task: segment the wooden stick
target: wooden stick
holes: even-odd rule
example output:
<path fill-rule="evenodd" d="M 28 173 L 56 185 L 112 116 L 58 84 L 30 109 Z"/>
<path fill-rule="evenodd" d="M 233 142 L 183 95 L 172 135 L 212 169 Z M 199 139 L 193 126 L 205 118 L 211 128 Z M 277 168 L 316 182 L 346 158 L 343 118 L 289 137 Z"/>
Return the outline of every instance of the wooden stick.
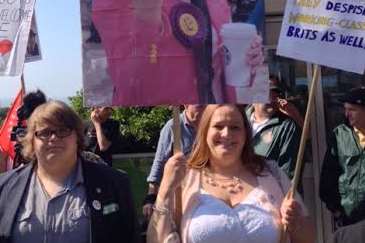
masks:
<path fill-rule="evenodd" d="M 181 136 L 180 117 L 180 110 L 178 106 L 174 106 L 173 109 L 173 136 L 174 140 L 173 145 L 173 150 L 174 154 L 180 152 L 181 152 Z"/>
<path fill-rule="evenodd" d="M 308 101 L 305 118 L 301 137 L 299 150 L 296 162 L 296 165 L 293 179 L 292 180 L 291 186 L 285 197 L 291 198 L 295 198 L 296 189 L 298 185 L 303 164 L 303 157 L 305 149 L 306 142 L 308 137 L 310 121 L 314 104 L 315 90 L 316 85 L 317 87 L 318 77 L 318 73 L 319 67 L 316 63 L 314 66 L 314 72 L 311 83 L 309 93 Z M 283 243 L 287 242 L 287 229 L 284 225 L 281 232 L 280 242 Z"/>
<path fill-rule="evenodd" d="M 23 91 L 23 96 L 26 92 L 24 91 L 26 91 L 25 87 L 26 88 L 25 86 L 24 75 L 22 72 L 21 79 L 21 87 Z"/>
<path fill-rule="evenodd" d="M 180 111 L 178 106 L 174 106 L 173 109 L 173 142 L 173 153 L 175 154 L 182 151 L 181 148 L 181 136 L 180 115 Z M 175 192 L 175 213 L 174 217 L 177 228 L 179 231 L 180 225 L 180 220 L 182 216 L 182 192 L 181 187 L 178 187 Z"/>
<path fill-rule="evenodd" d="M 302 133 L 299 150 L 297 158 L 295 171 L 293 179 L 292 178 L 292 183 L 291 190 L 293 190 L 292 197 L 294 197 L 296 192 L 296 188 L 297 188 L 300 178 L 301 171 L 303 166 L 303 157 L 304 155 L 305 147 L 309 132 L 310 120 L 312 113 L 314 105 L 315 89 L 317 87 L 319 68 L 318 64 L 314 65 L 314 71 L 312 80 L 309 93 L 307 108 L 303 127 Z"/>

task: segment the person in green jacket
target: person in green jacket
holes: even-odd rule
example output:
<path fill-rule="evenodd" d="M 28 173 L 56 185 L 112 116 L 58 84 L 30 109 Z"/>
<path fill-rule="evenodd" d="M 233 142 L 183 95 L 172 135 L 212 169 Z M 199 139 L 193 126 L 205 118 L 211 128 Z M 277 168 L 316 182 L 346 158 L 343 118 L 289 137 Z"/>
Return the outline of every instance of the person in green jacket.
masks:
<path fill-rule="evenodd" d="M 323 162 L 320 180 L 320 199 L 324 202 L 335 218 L 337 227 L 352 224 L 365 219 L 365 125 L 365 87 L 351 89 L 345 96 L 340 99 L 344 103 L 345 113 L 348 123 L 337 126 L 333 131 L 330 138 L 326 155 Z"/>
<path fill-rule="evenodd" d="M 301 133 L 300 122 L 301 117 L 295 107 L 282 98 L 283 89 L 279 85 L 277 79 L 271 76 L 270 79 L 270 103 L 266 104 L 258 103 L 254 104 L 247 109 L 247 116 L 249 121 L 250 121 L 253 133 L 253 144 L 255 153 L 264 157 L 270 160 L 275 160 L 278 164 L 291 179 L 294 174 L 296 160 L 300 142 Z M 298 124 L 294 121 L 298 119 Z"/>

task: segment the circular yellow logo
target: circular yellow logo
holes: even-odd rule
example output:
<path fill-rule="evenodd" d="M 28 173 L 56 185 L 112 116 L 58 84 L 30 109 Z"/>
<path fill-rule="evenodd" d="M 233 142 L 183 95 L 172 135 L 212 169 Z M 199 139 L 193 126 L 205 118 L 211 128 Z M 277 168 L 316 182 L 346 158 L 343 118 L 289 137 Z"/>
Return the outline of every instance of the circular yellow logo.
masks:
<path fill-rule="evenodd" d="M 182 14 L 179 19 L 179 25 L 184 34 L 185 34 L 188 36 L 193 36 L 197 34 L 199 29 L 199 26 L 197 21 L 193 15 L 186 13 L 184 14 Z"/>

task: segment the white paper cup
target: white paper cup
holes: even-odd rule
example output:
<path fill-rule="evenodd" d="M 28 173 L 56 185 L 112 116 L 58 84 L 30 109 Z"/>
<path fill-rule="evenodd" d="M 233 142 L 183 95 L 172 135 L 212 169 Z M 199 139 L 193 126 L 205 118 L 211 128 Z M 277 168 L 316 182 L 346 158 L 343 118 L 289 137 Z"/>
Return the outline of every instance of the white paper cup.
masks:
<path fill-rule="evenodd" d="M 229 23 L 223 25 L 220 33 L 222 37 L 223 41 L 225 57 L 225 74 L 226 84 L 236 87 L 245 87 L 249 85 L 250 81 L 251 67 L 247 63 L 247 52 L 250 48 L 252 42 L 257 33 L 255 25 L 251 24 L 243 23 Z"/>

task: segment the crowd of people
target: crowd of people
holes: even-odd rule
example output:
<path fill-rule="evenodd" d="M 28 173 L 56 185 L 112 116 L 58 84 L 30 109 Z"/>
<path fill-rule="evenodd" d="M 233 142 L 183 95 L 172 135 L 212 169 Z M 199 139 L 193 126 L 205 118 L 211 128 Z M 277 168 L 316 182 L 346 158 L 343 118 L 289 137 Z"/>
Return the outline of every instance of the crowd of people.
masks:
<path fill-rule="evenodd" d="M 67 240 L 71 242 L 197 242 L 279 242 L 285 227 L 291 242 L 314 242 L 314 228 L 301 194 L 291 197 L 290 182 L 295 164 L 302 124 L 299 112 L 281 96 L 282 91 L 276 83 L 277 79 L 271 78 L 270 102 L 266 104 L 240 105 L 185 105 L 180 117 L 182 152 L 173 154 L 173 135 L 172 120 L 168 121 L 161 131 L 155 156 L 147 179 L 148 191 L 141 210 L 148 224 L 146 240 L 141 238 L 140 222 L 137 218 L 129 180 L 126 174 L 112 168 L 111 155 L 117 151 L 118 144 L 123 142 L 119 132 L 119 123 L 111 118 L 112 108 L 107 107 L 92 108 L 90 122 L 85 123 L 67 104 L 57 101 L 48 101 L 36 108 L 27 121 L 26 135 L 21 139 L 23 157 L 27 162 L 14 169 L 0 175 L 0 242 L 39 242 L 45 239 L 60 242 Z M 330 137 L 320 179 L 320 197 L 333 214 L 338 231 L 333 235 L 333 242 L 360 242 L 364 239 L 365 215 L 365 184 L 363 162 L 365 142 L 365 88 L 354 88 L 340 99 L 344 105 L 347 122 L 336 127 Z"/>
<path fill-rule="evenodd" d="M 169 120 L 162 129 L 150 172 L 147 178 L 148 190 L 141 210 L 146 223 L 144 229 L 137 216 L 129 178 L 127 174 L 113 168 L 112 154 L 124 152 L 119 149 L 123 141 L 119 128 L 120 124 L 111 118 L 113 107 L 93 107 L 89 121 L 85 124 L 71 107 L 61 101 L 47 101 L 35 108 L 27 120 L 26 133 L 19 140 L 24 161 L 15 168 L 0 175 L 0 243 L 47 242 L 87 242 L 100 243 L 104 242 L 195 243 L 248 242 L 252 243 L 285 242 L 285 236 L 293 243 L 315 243 L 315 232 L 313 220 L 302 198 L 303 192 L 299 185 L 298 193 L 292 190 L 290 181 L 294 172 L 303 124 L 303 118 L 293 104 L 286 100 L 278 77 L 270 76 L 270 98 L 267 104 L 258 103 L 246 106 L 231 104 L 184 104 L 184 110 L 180 115 L 181 139 L 181 152 L 173 153 L 173 121 Z M 320 181 L 320 198 L 332 213 L 338 229 L 332 240 L 337 243 L 352 242 L 365 242 L 365 98 L 365 88 L 355 88 L 342 97 L 347 122 L 335 128 L 329 139 L 327 152 L 323 162 Z M 201 9 L 208 24 L 208 35 L 203 48 L 195 48 L 192 53 L 200 59 L 191 69 L 198 70 L 191 84 L 200 88 L 199 97 L 202 103 L 219 103 L 224 95 L 230 95 L 232 91 L 221 87 L 224 82 L 221 46 L 219 35 L 220 27 L 230 19 L 229 7 L 234 7 L 237 1 L 220 1 L 191 1 L 195 6 Z M 257 68 L 262 65 L 263 57 L 260 37 L 255 36 L 248 53 L 253 79 Z M 254 9 L 264 1 L 245 1 Z M 222 15 L 217 24 L 213 14 L 217 12 Z M 234 17 L 242 15 L 236 5 Z M 141 237 L 144 230 L 146 238 Z"/>

